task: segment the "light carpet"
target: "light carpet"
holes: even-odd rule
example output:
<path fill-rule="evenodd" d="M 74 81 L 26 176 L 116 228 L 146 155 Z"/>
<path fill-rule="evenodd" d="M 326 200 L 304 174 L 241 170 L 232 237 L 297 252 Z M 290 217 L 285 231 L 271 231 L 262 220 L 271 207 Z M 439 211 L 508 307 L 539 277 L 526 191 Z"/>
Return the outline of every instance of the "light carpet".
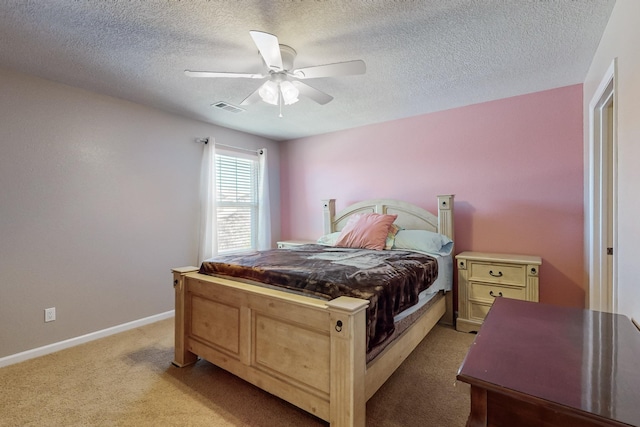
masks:
<path fill-rule="evenodd" d="M 183 369 L 173 366 L 173 319 L 168 319 L 102 339 L 0 369 L 0 426 L 199 426 L 218 427 L 329 426 L 325 422 L 249 384 L 203 360 Z M 464 426 L 469 412 L 469 390 L 462 384 L 456 384 L 455 374 L 475 336 L 471 334 L 460 333 L 449 327 L 437 325 L 395 373 L 367 403 L 367 426 L 403 427 L 418 426 L 453 427 Z"/>

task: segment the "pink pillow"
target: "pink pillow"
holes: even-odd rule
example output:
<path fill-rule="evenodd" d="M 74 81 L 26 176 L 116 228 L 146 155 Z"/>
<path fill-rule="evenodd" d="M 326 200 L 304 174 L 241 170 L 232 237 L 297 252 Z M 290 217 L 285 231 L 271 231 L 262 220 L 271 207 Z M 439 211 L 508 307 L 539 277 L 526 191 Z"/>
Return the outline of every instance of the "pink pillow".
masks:
<path fill-rule="evenodd" d="M 352 216 L 348 221 L 341 233 L 335 246 L 339 247 L 360 248 L 368 249 L 383 250 L 391 224 L 395 221 L 398 215 L 388 215 L 373 213 L 366 213 Z"/>

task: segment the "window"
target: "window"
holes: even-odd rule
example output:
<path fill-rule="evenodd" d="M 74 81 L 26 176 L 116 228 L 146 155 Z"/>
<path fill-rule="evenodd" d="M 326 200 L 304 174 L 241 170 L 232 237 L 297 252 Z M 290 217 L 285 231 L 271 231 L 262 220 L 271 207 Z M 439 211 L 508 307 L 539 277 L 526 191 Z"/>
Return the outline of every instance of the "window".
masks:
<path fill-rule="evenodd" d="M 259 164 L 257 155 L 216 150 L 216 188 L 218 253 L 227 253 L 255 249 L 257 245 L 258 207 L 258 172 Z"/>

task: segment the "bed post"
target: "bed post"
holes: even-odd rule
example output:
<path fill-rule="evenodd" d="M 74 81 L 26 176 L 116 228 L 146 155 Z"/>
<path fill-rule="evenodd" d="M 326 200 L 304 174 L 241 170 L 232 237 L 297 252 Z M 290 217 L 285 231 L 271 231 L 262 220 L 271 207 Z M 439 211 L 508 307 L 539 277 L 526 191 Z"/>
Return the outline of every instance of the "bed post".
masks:
<path fill-rule="evenodd" d="M 330 328 L 331 350 L 330 373 L 330 427 L 364 427 L 366 419 L 365 373 L 366 369 L 366 309 L 369 301 L 348 297 L 340 297 L 326 303 L 330 313 Z"/>
<path fill-rule="evenodd" d="M 185 308 L 186 300 L 186 296 L 185 275 L 191 272 L 198 271 L 198 267 L 191 267 L 172 268 L 173 276 L 173 284 L 175 292 L 175 351 L 173 364 L 179 367 L 183 367 L 196 362 L 198 358 L 196 355 L 186 349 L 185 345 L 186 329 L 186 312 Z"/>
<path fill-rule="evenodd" d="M 438 232 L 448 237 L 455 242 L 454 236 L 453 219 L 453 207 L 454 195 L 438 195 Z"/>
<path fill-rule="evenodd" d="M 328 199 L 323 201 L 323 220 L 324 234 L 328 234 L 334 232 L 333 221 L 335 214 L 335 199 Z"/>
<path fill-rule="evenodd" d="M 439 233 L 445 235 L 455 242 L 454 235 L 453 218 L 454 210 L 454 195 L 438 195 L 438 229 Z M 445 292 L 446 304 L 446 311 L 440 322 L 449 325 L 453 325 L 455 316 L 453 306 L 453 292 Z M 452 248 L 452 254 L 454 253 Z"/>

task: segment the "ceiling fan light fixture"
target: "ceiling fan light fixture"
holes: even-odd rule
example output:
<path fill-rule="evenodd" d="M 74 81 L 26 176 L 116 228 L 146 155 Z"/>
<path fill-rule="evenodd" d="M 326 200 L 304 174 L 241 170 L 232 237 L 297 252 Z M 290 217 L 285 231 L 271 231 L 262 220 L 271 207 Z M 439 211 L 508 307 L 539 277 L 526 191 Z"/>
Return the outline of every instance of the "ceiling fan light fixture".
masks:
<path fill-rule="evenodd" d="M 290 105 L 296 103 L 299 99 L 298 100 L 299 90 L 289 81 L 284 81 L 280 83 L 280 87 L 285 105 Z"/>
<path fill-rule="evenodd" d="M 279 97 L 279 85 L 273 81 L 269 80 L 262 85 L 259 90 L 259 94 L 262 100 L 267 103 L 274 105 L 278 105 Z"/>
<path fill-rule="evenodd" d="M 281 93 L 282 97 L 282 100 L 286 106 L 298 102 L 299 91 L 291 82 L 287 81 L 277 82 L 270 79 L 261 86 L 258 93 L 263 101 L 272 105 L 279 105 L 279 99 Z"/>

